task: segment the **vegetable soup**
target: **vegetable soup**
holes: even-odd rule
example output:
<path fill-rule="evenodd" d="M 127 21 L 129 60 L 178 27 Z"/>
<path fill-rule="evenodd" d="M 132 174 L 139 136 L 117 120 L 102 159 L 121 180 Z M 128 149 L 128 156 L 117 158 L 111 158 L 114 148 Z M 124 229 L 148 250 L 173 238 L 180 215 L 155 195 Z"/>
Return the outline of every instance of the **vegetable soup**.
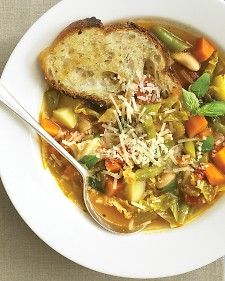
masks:
<path fill-rule="evenodd" d="M 198 37 L 194 34 L 170 23 L 151 20 L 137 20 L 137 24 L 152 32 L 171 56 L 170 67 L 182 87 L 176 88 L 171 92 L 162 91 L 151 74 L 147 73 L 137 81 L 124 85 L 124 91 L 115 98 L 111 96 L 112 106 L 108 107 L 71 97 L 52 89 L 47 90 L 44 95 L 43 105 L 40 115 L 40 122 L 44 129 L 50 134 L 89 171 L 90 198 L 98 211 L 102 216 L 112 222 L 127 226 L 132 229 L 136 223 L 143 224 L 149 229 L 173 228 L 181 226 L 194 219 L 215 202 L 225 189 L 225 66 L 223 58 L 214 44 L 207 37 Z M 64 193 L 80 207 L 85 210 L 82 195 L 82 183 L 78 173 L 57 151 L 41 140 L 42 155 L 44 166 L 50 169 Z"/>

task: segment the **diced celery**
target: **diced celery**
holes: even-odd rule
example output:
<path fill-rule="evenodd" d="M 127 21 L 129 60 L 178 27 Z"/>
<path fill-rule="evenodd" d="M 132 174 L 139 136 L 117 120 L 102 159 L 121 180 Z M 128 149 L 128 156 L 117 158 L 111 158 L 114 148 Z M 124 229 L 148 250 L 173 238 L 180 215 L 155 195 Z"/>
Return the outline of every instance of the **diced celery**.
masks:
<path fill-rule="evenodd" d="M 155 138 L 156 134 L 156 130 L 153 120 L 152 116 L 148 115 L 150 116 L 145 116 L 144 121 L 144 123 L 143 123 L 149 139 L 154 138 Z"/>
<path fill-rule="evenodd" d="M 143 180 L 147 180 L 149 178 L 153 178 L 157 176 L 163 171 L 164 167 L 164 166 L 159 167 L 157 166 L 153 166 L 151 167 L 144 167 L 140 169 L 138 169 L 135 173 L 136 179 L 141 181 Z"/>
<path fill-rule="evenodd" d="M 193 141 L 188 141 L 184 143 L 184 147 L 186 152 L 187 153 L 193 158 L 197 157 L 196 156 L 196 153 L 195 146 Z"/>
<path fill-rule="evenodd" d="M 165 144 L 168 149 L 171 149 L 174 145 L 175 147 L 175 143 L 176 144 L 174 140 L 172 140 L 165 143 Z"/>
<path fill-rule="evenodd" d="M 171 109 L 171 108 L 175 103 L 179 101 L 179 99 L 178 95 L 174 94 L 171 95 L 167 98 L 163 100 L 162 99 L 162 104 L 164 108 L 167 108 Z"/>
<path fill-rule="evenodd" d="M 185 130 L 184 126 L 181 122 L 177 121 L 173 122 L 172 124 L 174 131 L 173 133 L 176 139 L 183 137 L 185 134 Z"/>
<path fill-rule="evenodd" d="M 145 114 L 147 114 L 151 112 L 153 112 L 157 113 L 159 110 L 161 106 L 161 103 L 156 103 L 152 104 L 149 104 L 144 106 L 145 110 Z"/>
<path fill-rule="evenodd" d="M 60 93 L 55 90 L 49 90 L 45 92 L 46 109 L 48 112 L 52 112 L 53 110 L 57 108 L 59 101 L 59 97 Z"/>
<path fill-rule="evenodd" d="M 200 159 L 200 163 L 208 163 L 209 161 L 209 153 L 204 153 L 202 157 Z"/>
<path fill-rule="evenodd" d="M 211 77 L 212 77 L 218 63 L 219 55 L 218 57 L 218 52 L 214 52 L 211 59 L 209 60 L 208 64 L 205 69 L 205 73 L 209 73 Z"/>

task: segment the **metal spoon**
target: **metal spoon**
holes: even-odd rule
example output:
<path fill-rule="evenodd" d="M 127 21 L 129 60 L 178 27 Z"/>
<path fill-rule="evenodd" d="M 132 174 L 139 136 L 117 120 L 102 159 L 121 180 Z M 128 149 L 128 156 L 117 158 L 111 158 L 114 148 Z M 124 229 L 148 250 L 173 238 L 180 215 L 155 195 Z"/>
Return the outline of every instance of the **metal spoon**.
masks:
<path fill-rule="evenodd" d="M 1 103 L 5 105 L 9 109 L 12 111 L 19 117 L 33 128 L 39 135 L 42 138 L 46 141 L 52 146 L 64 157 L 74 166 L 81 176 L 83 181 L 83 194 L 84 202 L 89 213 L 94 220 L 104 229 L 113 233 L 133 233 L 138 232 L 145 228 L 145 224 L 140 224 L 131 229 L 120 224 L 116 222 L 109 221 L 103 216 L 97 212 L 92 203 L 88 192 L 90 188 L 88 185 L 88 171 L 76 160 L 52 137 L 42 128 L 39 124 L 20 104 L 10 93 L 2 84 L 0 80 L 0 99 Z"/>

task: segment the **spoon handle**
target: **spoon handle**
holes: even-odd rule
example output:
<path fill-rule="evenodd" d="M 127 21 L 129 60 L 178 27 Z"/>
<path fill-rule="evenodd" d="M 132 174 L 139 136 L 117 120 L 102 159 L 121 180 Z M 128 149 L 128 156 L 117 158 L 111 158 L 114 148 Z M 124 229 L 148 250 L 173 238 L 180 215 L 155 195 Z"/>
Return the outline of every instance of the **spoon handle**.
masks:
<path fill-rule="evenodd" d="M 82 176 L 83 180 L 85 180 L 87 175 L 87 170 L 77 161 L 52 137 L 47 133 L 31 115 L 24 109 L 21 105 L 10 93 L 2 84 L 0 80 L 0 102 L 6 106 L 6 107 L 12 111 L 24 121 L 32 127 L 39 135 L 42 138 L 46 141 L 52 146 L 63 156 L 76 168 L 81 175 Z"/>

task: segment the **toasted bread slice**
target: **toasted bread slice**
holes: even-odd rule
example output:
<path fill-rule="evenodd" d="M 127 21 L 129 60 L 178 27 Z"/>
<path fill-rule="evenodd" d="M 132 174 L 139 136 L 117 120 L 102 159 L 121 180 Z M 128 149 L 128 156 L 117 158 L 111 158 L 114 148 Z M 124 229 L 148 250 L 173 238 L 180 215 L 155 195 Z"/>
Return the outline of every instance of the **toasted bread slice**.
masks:
<path fill-rule="evenodd" d="M 99 19 L 93 17 L 75 22 L 70 25 L 60 33 L 51 46 L 40 53 L 40 63 L 47 81 L 50 86 L 68 95 L 75 97 L 79 97 L 93 101 L 100 102 L 107 105 L 111 104 L 110 94 L 115 96 L 122 93 L 127 85 L 138 82 L 143 75 L 150 74 L 155 78 L 156 84 L 160 87 L 161 91 L 166 91 L 170 94 L 173 90 L 181 87 L 179 83 L 169 70 L 169 54 L 155 37 L 146 30 L 133 23 L 116 24 L 104 26 Z"/>

